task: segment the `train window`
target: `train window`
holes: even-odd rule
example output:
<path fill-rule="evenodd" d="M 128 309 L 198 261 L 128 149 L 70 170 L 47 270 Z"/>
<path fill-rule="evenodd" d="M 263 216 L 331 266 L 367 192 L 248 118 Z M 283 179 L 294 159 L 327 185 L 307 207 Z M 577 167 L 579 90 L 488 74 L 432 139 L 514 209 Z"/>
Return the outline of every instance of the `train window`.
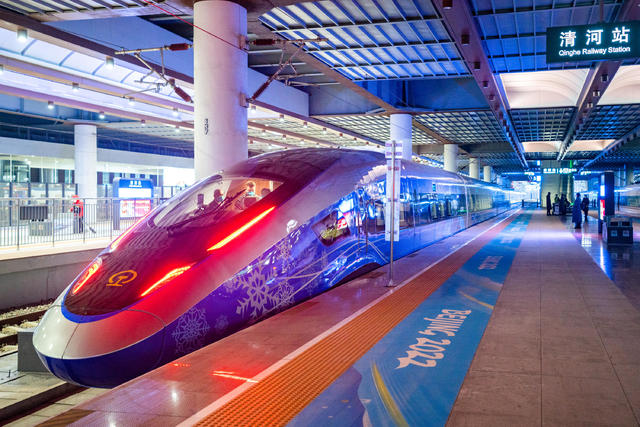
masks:
<path fill-rule="evenodd" d="M 340 240 L 341 240 L 351 234 L 348 226 L 348 222 L 346 218 L 336 210 L 335 210 L 318 222 L 312 226 L 313 231 L 324 245 L 329 246 Z"/>
<path fill-rule="evenodd" d="M 163 227 L 186 222 L 196 218 L 214 215 L 218 222 L 225 220 L 242 211 L 261 200 L 266 198 L 283 183 L 261 178 L 252 178 L 236 177 L 223 179 L 218 176 L 210 178 L 202 184 L 195 186 L 193 190 L 173 199 L 165 206 L 160 208 L 153 218 L 154 226 Z"/>

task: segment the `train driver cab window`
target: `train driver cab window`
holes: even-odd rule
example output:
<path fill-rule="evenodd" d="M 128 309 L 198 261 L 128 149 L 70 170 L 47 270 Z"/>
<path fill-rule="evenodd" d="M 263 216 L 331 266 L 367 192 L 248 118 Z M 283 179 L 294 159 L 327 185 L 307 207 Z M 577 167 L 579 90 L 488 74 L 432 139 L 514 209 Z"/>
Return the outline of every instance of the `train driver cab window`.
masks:
<path fill-rule="evenodd" d="M 329 246 L 340 240 L 345 238 L 351 234 L 348 226 L 348 222 L 344 215 L 335 210 L 311 227 L 319 239 L 324 245 Z"/>
<path fill-rule="evenodd" d="M 197 185 L 182 195 L 173 199 L 167 204 L 161 207 L 153 219 L 154 226 L 163 227 L 174 224 L 187 222 L 200 218 L 215 216 L 217 222 L 227 220 L 267 197 L 283 183 L 269 179 L 253 177 L 249 178 L 243 177 L 222 178 L 218 176 L 214 176 Z"/>

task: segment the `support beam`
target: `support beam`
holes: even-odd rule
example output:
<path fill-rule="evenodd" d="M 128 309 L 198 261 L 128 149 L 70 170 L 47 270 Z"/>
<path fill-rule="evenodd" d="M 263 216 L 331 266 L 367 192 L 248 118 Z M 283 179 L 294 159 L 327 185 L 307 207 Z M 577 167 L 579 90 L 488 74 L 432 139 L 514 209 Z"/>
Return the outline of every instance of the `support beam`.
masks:
<path fill-rule="evenodd" d="M 492 182 L 492 167 L 488 165 L 485 165 L 483 169 L 483 181 L 486 182 Z"/>
<path fill-rule="evenodd" d="M 194 3 L 194 24 L 198 27 L 214 31 L 222 40 L 217 39 L 202 31 L 194 31 L 194 90 L 199 95 L 195 98 L 194 111 L 194 155 L 196 179 L 200 179 L 227 169 L 234 164 L 248 158 L 248 111 L 245 100 L 248 90 L 247 54 L 242 45 L 247 33 L 247 18 L 246 9 L 239 5 L 229 1 L 207 0 Z"/>
<path fill-rule="evenodd" d="M 586 169 L 590 167 L 599 161 L 603 159 L 608 155 L 616 150 L 624 144 L 632 141 L 637 138 L 640 138 L 640 125 L 639 125 L 624 136 L 618 139 L 612 143 L 605 149 L 601 151 L 598 155 L 591 160 L 585 163 L 580 170 L 581 171 Z"/>
<path fill-rule="evenodd" d="M 15 31 L 19 28 L 24 28 L 29 30 L 30 36 L 53 44 L 64 48 L 85 54 L 102 60 L 107 56 L 114 56 L 116 49 L 101 44 L 73 34 L 54 28 L 27 16 L 0 9 L 0 27 Z M 167 76 L 176 79 L 179 86 L 184 86 L 191 87 L 193 83 L 193 78 L 182 73 L 168 69 L 163 70 Z M 133 55 L 118 55 L 118 61 L 127 62 L 129 67 L 145 74 L 149 71 Z M 156 71 L 162 72 L 162 67 L 153 63 L 152 65 Z"/>
<path fill-rule="evenodd" d="M 78 196 L 81 198 L 97 198 L 97 130 L 95 125 L 85 124 L 74 125 L 74 149 L 75 165 L 75 183 L 78 184 Z"/>
<path fill-rule="evenodd" d="M 412 116 L 409 114 L 402 114 L 399 113 L 390 115 L 390 139 L 402 145 L 402 160 L 412 161 Z"/>
<path fill-rule="evenodd" d="M 578 133 L 587 122 L 589 117 L 594 110 L 597 103 L 601 98 L 607 88 L 621 65 L 621 61 L 605 61 L 594 65 L 590 70 L 578 99 L 575 112 L 570 122 L 565 136 L 559 149 L 557 159 L 559 161 L 563 160 L 571 145 L 574 141 Z"/>
<path fill-rule="evenodd" d="M 469 176 L 474 179 L 479 179 L 480 175 L 479 174 L 479 162 L 478 158 L 469 157 Z"/>
<path fill-rule="evenodd" d="M 492 71 L 471 11 L 467 1 L 453 1 L 450 8 L 443 8 L 443 0 L 435 0 L 434 5 L 443 18 L 443 22 L 453 37 L 457 47 L 475 80 L 481 89 L 497 121 L 504 127 L 506 136 L 517 156 L 523 168 L 528 169 L 524 148 L 519 140 L 514 126 L 508 113 L 509 108 L 507 101 L 499 87 L 496 79 Z"/>
<path fill-rule="evenodd" d="M 444 170 L 455 173 L 457 173 L 457 162 L 458 146 L 454 144 L 445 144 L 443 153 L 444 157 Z"/>
<path fill-rule="evenodd" d="M 293 118 L 303 122 L 323 127 L 336 132 L 341 133 L 346 137 L 357 138 L 365 142 L 381 146 L 384 146 L 384 142 L 360 134 L 340 127 L 318 119 L 301 115 L 282 108 L 271 105 L 255 99 L 252 103 L 258 107 L 264 108 L 279 114 L 284 114 L 285 116 Z M 305 139 L 310 139 L 302 135 L 301 137 Z"/>
<path fill-rule="evenodd" d="M 604 94 L 615 75 L 621 65 L 621 61 L 605 61 L 593 66 L 584 84 L 576 106 L 576 112 L 568 126 L 566 134 L 558 153 L 557 160 L 563 160 L 569 148 L 574 141 L 579 131 L 587 122 L 595 107 Z M 614 22 L 621 22 L 629 20 L 640 19 L 640 9 L 637 5 L 637 0 L 625 0 Z"/>

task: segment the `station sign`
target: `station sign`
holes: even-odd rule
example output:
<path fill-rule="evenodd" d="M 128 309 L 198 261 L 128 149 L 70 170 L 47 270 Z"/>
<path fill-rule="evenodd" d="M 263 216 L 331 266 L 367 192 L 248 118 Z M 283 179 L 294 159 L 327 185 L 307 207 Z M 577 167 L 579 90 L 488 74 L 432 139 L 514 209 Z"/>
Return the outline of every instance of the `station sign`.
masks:
<path fill-rule="evenodd" d="M 546 62 L 550 63 L 599 60 L 614 60 L 640 57 L 640 21 L 628 21 L 630 22 L 606 23 L 574 26 L 552 27 L 547 28 L 546 35 Z"/>
<path fill-rule="evenodd" d="M 151 199 L 153 196 L 153 182 L 149 179 L 132 179 L 116 178 L 113 182 L 113 196 L 120 199 L 119 204 L 119 214 L 121 219 L 134 218 L 140 217 L 146 215 L 151 209 Z"/>
<path fill-rule="evenodd" d="M 570 168 L 564 167 L 566 168 L 543 168 L 542 171 L 543 174 L 571 174 L 577 172 L 577 168 Z"/>

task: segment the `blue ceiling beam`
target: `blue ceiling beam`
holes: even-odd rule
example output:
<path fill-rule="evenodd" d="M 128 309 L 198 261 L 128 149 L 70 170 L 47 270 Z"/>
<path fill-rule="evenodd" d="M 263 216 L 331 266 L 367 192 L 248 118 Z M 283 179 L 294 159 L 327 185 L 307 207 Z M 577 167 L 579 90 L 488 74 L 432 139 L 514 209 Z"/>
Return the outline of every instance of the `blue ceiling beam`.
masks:
<path fill-rule="evenodd" d="M 598 63 L 592 67 L 585 81 L 576 106 L 576 112 L 571 121 L 564 139 L 558 153 L 557 160 L 563 160 L 579 132 L 586 124 L 589 118 L 619 69 L 622 63 L 621 61 L 604 61 Z M 613 22 L 640 19 L 640 8 L 636 6 L 637 0 L 625 0 Z"/>
<path fill-rule="evenodd" d="M 514 126 L 508 113 L 508 106 L 506 98 L 502 96 L 495 77 L 489 64 L 489 60 L 484 50 L 482 42 L 467 1 L 453 1 L 451 7 L 444 9 L 442 0 L 434 0 L 434 5 L 442 17 L 443 22 L 456 43 L 458 50 L 465 61 L 473 77 L 480 88 L 495 118 L 504 129 L 504 133 L 516 154 L 523 168 L 528 169 L 524 148 L 519 140 Z"/>
<path fill-rule="evenodd" d="M 597 156 L 583 165 L 580 171 L 584 170 L 590 167 L 599 161 L 603 160 L 605 158 L 610 154 L 614 152 L 624 145 L 625 143 L 630 142 L 640 137 L 640 124 L 621 138 L 618 139 L 611 144 L 606 148 L 601 151 Z"/>

